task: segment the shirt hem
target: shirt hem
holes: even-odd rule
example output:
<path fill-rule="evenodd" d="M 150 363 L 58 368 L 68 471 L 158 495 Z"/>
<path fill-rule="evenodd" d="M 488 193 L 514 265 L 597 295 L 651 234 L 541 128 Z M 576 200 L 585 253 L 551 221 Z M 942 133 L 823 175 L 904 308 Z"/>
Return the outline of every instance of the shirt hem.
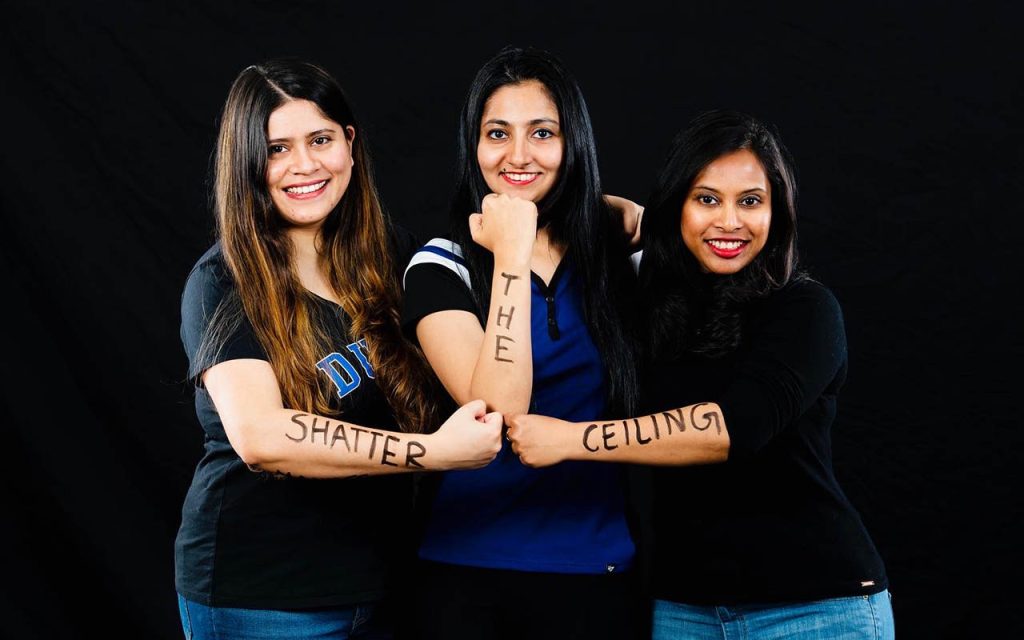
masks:
<path fill-rule="evenodd" d="M 627 561 L 599 563 L 595 562 L 582 563 L 524 562 L 506 558 L 460 556 L 454 558 L 422 551 L 417 555 L 424 560 L 447 564 L 482 568 L 530 572 L 570 574 L 598 574 L 621 573 L 632 569 L 634 562 L 632 558 Z M 614 567 L 609 571 L 609 566 Z"/>
<path fill-rule="evenodd" d="M 859 588 L 838 587 L 834 585 L 824 586 L 820 589 L 781 590 L 747 593 L 738 595 L 734 592 L 730 594 L 724 591 L 698 589 L 693 592 L 661 590 L 656 588 L 652 590 L 652 596 L 656 599 L 685 604 L 703 606 L 742 606 L 765 605 L 783 605 L 789 603 L 799 603 L 847 597 L 868 596 L 882 592 L 889 587 L 887 578 L 875 579 L 872 585 Z"/>
<path fill-rule="evenodd" d="M 186 599 L 211 607 L 249 608 L 256 609 L 303 609 L 321 607 L 355 605 L 383 600 L 387 596 L 387 591 L 382 589 L 375 589 L 343 594 L 338 594 L 289 598 L 239 595 L 235 596 L 221 596 L 213 597 L 208 594 L 177 588 L 177 592 Z"/>

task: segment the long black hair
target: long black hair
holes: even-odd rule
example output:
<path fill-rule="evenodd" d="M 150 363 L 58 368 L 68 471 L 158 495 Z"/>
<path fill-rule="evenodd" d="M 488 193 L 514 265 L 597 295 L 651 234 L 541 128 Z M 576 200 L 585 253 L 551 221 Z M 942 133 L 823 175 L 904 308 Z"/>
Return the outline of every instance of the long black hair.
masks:
<path fill-rule="evenodd" d="M 284 219 L 274 205 L 267 184 L 268 145 L 267 128 L 272 112 L 293 99 L 310 101 L 327 118 L 358 133 L 350 142 L 353 165 L 350 182 L 337 205 L 321 226 L 318 247 L 322 271 L 349 318 L 346 328 L 353 338 L 365 338 L 369 359 L 400 427 L 409 431 L 421 431 L 437 423 L 436 406 L 427 392 L 434 378 L 418 350 L 403 338 L 398 317 L 399 278 L 390 250 L 390 228 L 374 184 L 369 153 L 345 93 L 327 71 L 315 65 L 294 59 L 280 59 L 245 68 L 234 81 L 223 110 L 215 162 L 214 194 L 220 244 L 239 300 L 226 304 L 213 320 L 197 361 L 204 365 L 222 344 L 227 328 L 244 313 L 268 355 L 287 407 L 328 415 L 336 413 L 336 393 L 311 364 L 330 351 L 330 338 L 319 316 L 319 306 L 302 285 L 293 264 L 294 249 Z"/>
<path fill-rule="evenodd" d="M 538 225 L 547 228 L 551 240 L 566 248 L 565 259 L 573 260 L 582 283 L 584 316 L 607 371 L 608 409 L 612 414 L 632 414 L 637 404 L 636 366 L 630 334 L 632 306 L 629 302 L 633 281 L 622 224 L 603 201 L 594 138 L 587 107 L 578 84 L 554 56 L 541 50 L 506 47 L 483 66 L 475 76 L 461 113 L 459 137 L 457 182 L 450 212 L 451 236 L 462 247 L 483 322 L 487 317 L 493 268 L 493 254 L 473 242 L 466 222 L 471 213 L 480 211 L 482 199 L 490 193 L 477 159 L 481 120 L 487 100 L 501 87 L 538 80 L 545 88 L 557 109 L 564 143 L 563 158 L 555 184 L 538 204 Z"/>
<path fill-rule="evenodd" d="M 670 359 L 689 352 L 715 357 L 731 352 L 742 342 L 743 311 L 750 302 L 784 286 L 793 279 L 805 277 L 797 271 L 796 232 L 796 207 L 797 189 L 792 159 L 775 130 L 749 115 L 734 111 L 716 110 L 701 114 L 676 136 L 648 201 L 643 218 L 644 254 L 639 276 L 640 302 L 646 311 L 645 352 L 649 358 Z M 699 262 L 683 242 L 680 227 L 683 204 L 696 178 L 712 162 L 722 156 L 741 149 L 749 150 L 760 160 L 771 188 L 771 220 L 766 244 L 750 264 L 735 274 L 721 275 L 704 273 Z"/>

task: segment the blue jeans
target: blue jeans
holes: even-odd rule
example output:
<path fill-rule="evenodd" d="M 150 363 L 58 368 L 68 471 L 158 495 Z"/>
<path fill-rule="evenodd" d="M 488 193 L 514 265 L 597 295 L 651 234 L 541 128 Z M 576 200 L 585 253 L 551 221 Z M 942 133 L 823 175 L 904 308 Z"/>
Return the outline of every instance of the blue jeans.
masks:
<path fill-rule="evenodd" d="M 769 640 L 790 638 L 832 640 L 894 640 L 894 624 L 889 594 L 886 590 L 873 595 L 845 597 L 777 605 L 749 605 L 722 607 L 689 605 L 656 599 L 653 610 L 653 640 Z"/>
<path fill-rule="evenodd" d="M 374 606 L 370 604 L 357 606 L 291 610 L 250 609 L 206 606 L 184 598 L 178 594 L 179 610 L 186 640 L 248 640 L 252 639 L 283 640 L 315 639 L 334 640 L 387 640 L 392 638 L 390 627 L 379 620 L 374 619 Z"/>

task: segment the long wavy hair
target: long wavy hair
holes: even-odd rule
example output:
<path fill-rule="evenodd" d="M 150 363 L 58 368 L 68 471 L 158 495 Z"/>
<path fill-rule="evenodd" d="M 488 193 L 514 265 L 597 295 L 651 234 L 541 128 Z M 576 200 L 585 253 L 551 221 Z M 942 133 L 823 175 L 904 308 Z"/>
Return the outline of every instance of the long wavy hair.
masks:
<path fill-rule="evenodd" d="M 644 330 L 645 354 L 648 358 L 672 359 L 688 352 L 718 358 L 736 349 L 742 343 L 744 311 L 750 303 L 784 286 L 793 279 L 807 277 L 797 271 L 796 226 L 797 187 L 792 159 L 775 130 L 751 116 L 735 111 L 717 110 L 700 114 L 674 139 L 646 207 L 643 218 L 644 255 L 639 275 L 640 302 L 647 312 Z M 683 204 L 697 177 L 712 162 L 722 156 L 741 149 L 750 150 L 762 164 L 771 188 L 771 220 L 766 244 L 750 264 L 735 274 L 722 275 L 704 273 L 697 259 L 683 242 L 680 227 Z"/>
<path fill-rule="evenodd" d="M 456 185 L 450 212 L 451 235 L 463 250 L 483 323 L 488 315 L 494 255 L 472 241 L 466 220 L 471 213 L 480 211 L 482 199 L 490 193 L 477 159 L 482 115 L 487 101 L 499 88 L 534 80 L 542 83 L 557 108 L 564 145 L 563 159 L 555 184 L 538 204 L 538 225 L 547 228 L 551 240 L 566 248 L 565 258 L 575 263 L 582 284 L 584 317 L 607 372 L 608 410 L 614 414 L 632 414 L 637 404 L 636 366 L 631 337 L 633 306 L 630 302 L 634 283 L 621 221 L 603 201 L 593 132 L 587 107 L 578 84 L 555 57 L 545 51 L 506 47 L 482 67 L 475 76 L 461 112 Z"/>
<path fill-rule="evenodd" d="M 352 142 L 353 167 L 351 180 L 341 200 L 321 226 L 318 245 L 323 273 L 350 319 L 347 331 L 351 338 L 365 338 L 370 364 L 401 429 L 416 432 L 436 423 L 436 409 L 427 391 L 433 388 L 433 376 L 420 353 L 404 338 L 399 326 L 399 280 L 390 249 L 393 237 L 376 190 L 365 140 L 346 97 L 334 79 L 319 66 L 295 60 L 276 60 L 243 69 L 232 85 L 222 115 L 214 165 L 214 196 L 219 240 L 238 295 L 218 309 L 204 342 L 206 353 L 215 353 L 227 330 L 244 312 L 267 355 L 279 382 L 285 406 L 329 416 L 337 412 L 330 399 L 337 394 L 313 364 L 333 349 L 323 324 L 337 319 L 319 317 L 316 299 L 302 286 L 293 264 L 293 247 L 286 222 L 274 206 L 267 185 L 268 148 L 267 127 L 271 113 L 286 102 L 305 99 L 315 104 L 327 119 L 360 132 Z"/>

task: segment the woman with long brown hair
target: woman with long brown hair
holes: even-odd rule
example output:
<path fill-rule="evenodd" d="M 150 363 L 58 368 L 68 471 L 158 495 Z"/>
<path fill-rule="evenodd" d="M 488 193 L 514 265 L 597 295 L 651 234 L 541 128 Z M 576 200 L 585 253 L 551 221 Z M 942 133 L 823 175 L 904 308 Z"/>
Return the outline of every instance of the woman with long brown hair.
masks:
<path fill-rule="evenodd" d="M 399 273 L 416 243 L 386 220 L 374 186 L 368 154 L 347 100 L 336 82 L 320 67 L 296 61 L 275 61 L 245 69 L 233 83 L 223 113 L 216 155 L 215 201 L 219 239 L 191 270 L 182 300 L 182 336 L 196 388 L 196 410 L 205 432 L 205 449 L 186 499 L 176 546 L 176 584 L 186 637 L 318 637 L 389 637 L 388 624 L 374 609 L 387 595 L 395 566 L 406 559 L 412 490 L 410 471 L 480 468 L 500 450 L 501 418 L 476 400 L 463 406 L 434 433 L 425 433 L 440 421 L 429 394 L 433 379 L 419 352 L 403 338 L 398 321 Z"/>

